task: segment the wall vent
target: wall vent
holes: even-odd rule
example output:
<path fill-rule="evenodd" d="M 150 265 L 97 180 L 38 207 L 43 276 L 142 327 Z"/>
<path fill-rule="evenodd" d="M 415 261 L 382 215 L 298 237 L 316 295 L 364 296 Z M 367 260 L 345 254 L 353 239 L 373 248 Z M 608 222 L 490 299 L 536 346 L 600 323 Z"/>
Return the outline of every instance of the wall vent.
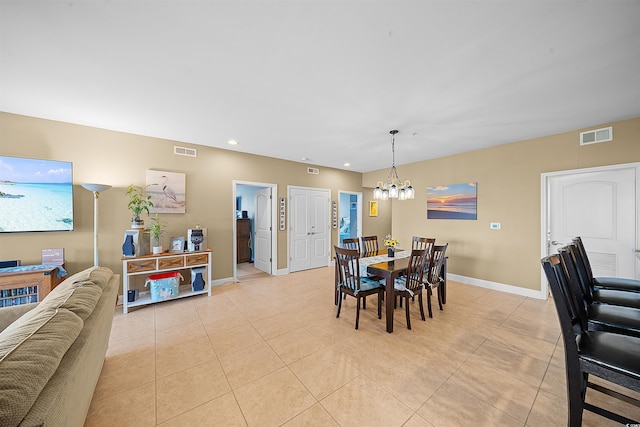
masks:
<path fill-rule="evenodd" d="M 598 143 L 603 142 L 612 141 L 613 138 L 612 133 L 612 127 L 603 128 L 584 132 L 580 132 L 580 145 L 586 145 Z"/>
<path fill-rule="evenodd" d="M 174 146 L 174 154 L 177 155 L 187 156 L 192 157 L 196 157 L 197 153 L 196 149 L 182 147 L 178 146 Z"/>
<path fill-rule="evenodd" d="M 307 169 L 307 173 L 311 174 L 315 174 L 318 175 L 319 173 L 319 169 L 317 168 L 308 167 Z"/>

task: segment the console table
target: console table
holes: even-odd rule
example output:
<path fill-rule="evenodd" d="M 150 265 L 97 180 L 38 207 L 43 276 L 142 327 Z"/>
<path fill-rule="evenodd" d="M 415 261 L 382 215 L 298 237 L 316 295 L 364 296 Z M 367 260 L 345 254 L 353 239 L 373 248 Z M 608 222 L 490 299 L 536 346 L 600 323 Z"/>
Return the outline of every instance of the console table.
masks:
<path fill-rule="evenodd" d="M 56 286 L 62 282 L 63 278 L 58 278 L 56 271 L 59 267 L 51 265 L 44 265 L 40 266 L 24 266 L 7 268 L 0 272 L 0 307 L 4 307 L 41 301 Z"/>
<path fill-rule="evenodd" d="M 128 302 L 129 280 L 131 276 L 146 275 L 150 275 L 156 273 L 183 270 L 199 267 L 206 267 L 207 273 L 207 281 L 203 290 L 197 291 L 192 291 L 190 282 L 180 286 L 178 296 L 170 299 L 182 298 L 206 293 L 211 297 L 211 249 L 205 250 L 207 251 L 174 253 L 166 252 L 161 254 L 145 255 L 137 257 L 122 257 L 123 269 L 123 293 L 122 297 L 123 309 L 123 313 L 128 313 L 128 308 L 161 302 L 162 301 L 152 301 L 149 292 L 139 292 L 139 298 L 132 302 Z"/>

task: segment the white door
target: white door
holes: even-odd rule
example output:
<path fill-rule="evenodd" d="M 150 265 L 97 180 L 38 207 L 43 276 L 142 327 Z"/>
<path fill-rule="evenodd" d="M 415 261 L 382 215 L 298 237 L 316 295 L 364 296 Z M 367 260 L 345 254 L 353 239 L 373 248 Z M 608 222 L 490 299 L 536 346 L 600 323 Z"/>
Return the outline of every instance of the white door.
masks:
<path fill-rule="evenodd" d="M 289 193 L 290 206 L 289 210 L 290 226 L 290 252 L 289 272 L 292 272 L 320 267 L 327 266 L 329 261 L 330 221 L 329 215 L 330 209 L 330 190 L 299 188 L 290 188 Z"/>
<path fill-rule="evenodd" d="M 271 250 L 272 246 L 271 236 L 272 218 L 272 205 L 271 188 L 265 188 L 258 191 L 256 194 L 255 206 L 256 210 L 254 224 L 254 267 L 264 272 L 271 274 L 272 256 Z"/>
<path fill-rule="evenodd" d="M 555 253 L 559 247 L 569 243 L 575 236 L 580 236 L 585 246 L 595 276 L 610 276 L 630 278 L 638 278 L 640 273 L 638 266 L 639 262 L 636 254 L 638 233 L 638 217 L 636 211 L 638 204 L 638 192 L 637 181 L 640 167 L 636 165 L 622 165 L 617 167 L 600 168 L 583 171 L 578 170 L 565 173 L 549 174 L 547 178 L 548 200 L 548 217 L 546 245 L 548 254 Z"/>

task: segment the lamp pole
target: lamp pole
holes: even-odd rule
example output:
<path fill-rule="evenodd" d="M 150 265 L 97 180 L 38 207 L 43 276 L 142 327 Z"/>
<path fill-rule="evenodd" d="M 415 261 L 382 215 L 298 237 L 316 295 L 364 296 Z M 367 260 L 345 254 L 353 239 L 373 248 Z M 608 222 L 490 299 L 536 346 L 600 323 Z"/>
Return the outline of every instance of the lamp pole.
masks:
<path fill-rule="evenodd" d="M 88 190 L 93 192 L 94 200 L 94 266 L 99 266 L 98 253 L 98 212 L 99 214 L 98 203 L 99 193 L 108 189 L 112 187 L 110 185 L 98 184 L 94 184 L 89 183 L 85 184 L 81 184 L 82 187 Z"/>

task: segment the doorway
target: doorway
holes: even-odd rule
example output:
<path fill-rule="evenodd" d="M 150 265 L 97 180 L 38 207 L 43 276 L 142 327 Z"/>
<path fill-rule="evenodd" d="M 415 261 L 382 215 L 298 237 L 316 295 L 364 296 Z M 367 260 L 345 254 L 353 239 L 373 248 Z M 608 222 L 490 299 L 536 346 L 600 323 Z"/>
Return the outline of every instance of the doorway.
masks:
<path fill-rule="evenodd" d="M 353 192 L 339 191 L 339 219 L 338 223 L 339 231 L 339 242 L 341 245 L 345 238 L 356 238 L 362 236 L 362 193 L 358 192 Z"/>
<path fill-rule="evenodd" d="M 640 278 L 640 257 L 637 252 L 640 240 L 640 164 L 636 163 L 542 174 L 542 224 L 541 253 L 543 257 L 556 252 L 558 248 L 567 244 L 576 236 L 581 237 L 587 251 L 595 276 L 610 276 L 631 278 L 636 279 Z M 542 273 L 542 293 L 545 298 L 549 294 L 546 279 Z"/>
<path fill-rule="evenodd" d="M 329 248 L 331 236 L 330 229 L 330 200 L 331 190 L 323 189 L 288 186 L 289 198 L 289 272 L 292 272 L 327 266 L 329 265 Z"/>
<path fill-rule="evenodd" d="M 277 268 L 277 241 L 275 219 L 275 205 L 273 201 L 273 194 L 277 194 L 277 185 L 265 183 L 234 181 L 233 186 L 234 191 L 233 198 L 234 202 L 233 251 L 233 276 L 235 281 L 263 277 L 274 274 Z"/>

